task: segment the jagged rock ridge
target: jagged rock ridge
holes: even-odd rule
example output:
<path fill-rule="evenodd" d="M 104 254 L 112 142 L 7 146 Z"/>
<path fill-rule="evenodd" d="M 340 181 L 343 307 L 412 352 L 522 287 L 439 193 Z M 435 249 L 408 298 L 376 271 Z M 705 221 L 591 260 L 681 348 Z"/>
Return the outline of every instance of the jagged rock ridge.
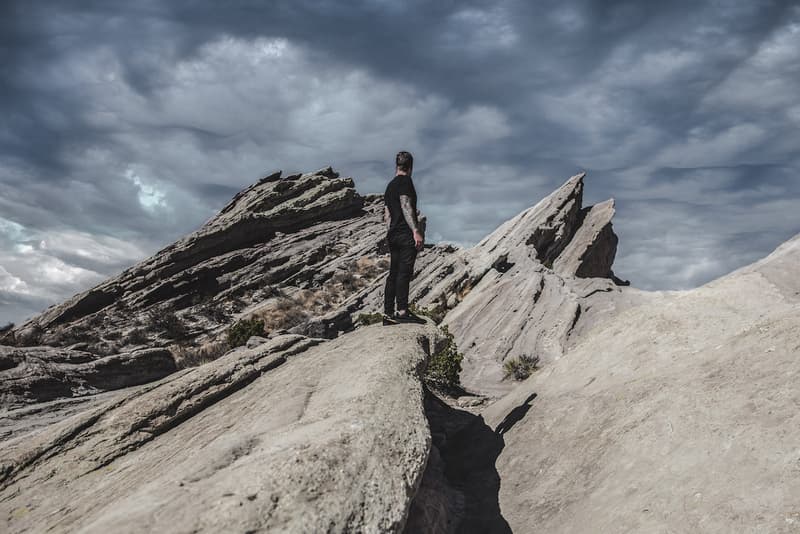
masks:
<path fill-rule="evenodd" d="M 354 314 L 380 309 L 383 230 L 379 197 L 358 197 L 351 181 L 325 169 L 308 175 L 270 176 L 241 193 L 203 228 L 123 274 L 30 321 L 4 339 L 20 344 L 35 342 L 70 348 L 18 346 L 1 349 L 0 378 L 5 407 L 0 418 L 0 510 L 6 531 L 275 531 L 463 532 L 530 531 L 567 532 L 673 530 L 791 532 L 797 522 L 796 443 L 800 292 L 796 280 L 800 236 L 757 264 L 692 292 L 650 293 L 619 287 L 611 269 L 617 241 L 612 229 L 613 201 L 582 207 L 584 175 L 575 176 L 547 198 L 501 226 L 474 247 L 432 246 L 420 256 L 413 298 L 443 316 L 466 355 L 462 380 L 470 389 L 502 397 L 476 414 L 451 407 L 424 390 L 421 376 L 426 360 L 443 343 L 433 326 L 366 327 L 352 331 Z M 144 355 L 172 356 L 176 344 L 202 342 L 220 334 L 232 319 L 261 316 L 271 324 L 267 335 L 199 367 L 174 371 L 167 358 L 159 380 L 110 392 L 137 374 L 124 371 Z M 539 355 L 545 367 L 519 385 L 502 378 L 501 362 L 525 353 Z M 131 344 L 129 331 L 145 328 L 142 322 L 172 315 L 183 322 L 155 321 Z M 81 328 L 97 335 L 91 342 L 78 339 Z"/>
<path fill-rule="evenodd" d="M 800 294 L 797 273 L 800 262 L 800 234 L 763 260 L 692 291 L 652 293 L 647 300 L 586 332 L 565 357 L 542 370 L 482 414 L 492 428 L 503 427 L 503 448 L 495 463 L 502 483 L 496 498 L 513 532 L 656 532 L 796 532 L 800 523 L 800 455 L 797 450 L 800 396 L 796 381 L 800 373 Z"/>
<path fill-rule="evenodd" d="M 83 362 L 91 352 L 99 362 L 110 355 L 140 354 L 142 347 L 166 347 L 174 354 L 210 345 L 221 355 L 225 328 L 238 317 L 262 317 L 271 333 L 284 331 L 329 338 L 352 328 L 355 315 L 382 309 L 382 272 L 387 268 L 380 196 L 362 197 L 355 190 L 353 181 L 328 168 L 311 173 L 282 177 L 280 172 L 271 174 L 241 192 L 202 228 L 104 283 L 44 312 L 4 337 L 21 345 L 42 344 L 74 349 Z M 412 297 L 420 305 L 448 313 L 445 319 L 466 355 L 463 384 L 482 393 L 503 394 L 511 385 L 503 380 L 502 361 L 534 351 L 546 361 L 560 356 L 581 314 L 581 304 L 596 291 L 615 291 L 611 270 L 617 242 L 611 226 L 613 202 L 582 208 L 584 173 L 571 178 L 553 194 L 501 226 L 471 250 L 439 245 L 427 249 L 419 258 Z M 95 375 L 93 389 L 66 388 L 72 395 L 142 383 L 131 375 L 127 381 Z M 8 404 L 50 398 L 43 395 L 0 389 Z M 41 350 L 17 359 L 17 375 L 43 361 Z M 81 367 L 62 372 L 80 383 Z M 588 282 L 577 277 L 591 274 L 604 277 Z M 509 299 L 521 305 L 508 307 Z"/>

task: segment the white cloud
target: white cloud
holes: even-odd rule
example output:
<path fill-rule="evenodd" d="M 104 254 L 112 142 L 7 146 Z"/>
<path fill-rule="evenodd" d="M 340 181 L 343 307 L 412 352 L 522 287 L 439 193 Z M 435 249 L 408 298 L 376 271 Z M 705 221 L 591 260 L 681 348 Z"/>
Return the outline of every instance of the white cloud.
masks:
<path fill-rule="evenodd" d="M 133 243 L 117 238 L 68 230 L 36 231 L 27 229 L 14 222 L 0 219 L 0 248 L 3 254 L 0 269 L 0 302 L 4 308 L 0 314 L 0 322 L 8 320 L 17 321 L 48 304 L 60 302 L 116 273 L 144 256 L 144 251 Z"/>
<path fill-rule="evenodd" d="M 0 264 L 0 291 L 13 293 L 30 294 L 30 290 L 26 282 L 10 273 Z"/>
<path fill-rule="evenodd" d="M 125 171 L 125 177 L 133 183 L 138 189 L 138 198 L 139 202 L 143 208 L 152 213 L 156 212 L 160 209 L 168 207 L 165 201 L 165 193 L 156 186 L 151 184 L 145 183 L 140 176 L 136 174 L 133 169 L 130 168 Z"/>

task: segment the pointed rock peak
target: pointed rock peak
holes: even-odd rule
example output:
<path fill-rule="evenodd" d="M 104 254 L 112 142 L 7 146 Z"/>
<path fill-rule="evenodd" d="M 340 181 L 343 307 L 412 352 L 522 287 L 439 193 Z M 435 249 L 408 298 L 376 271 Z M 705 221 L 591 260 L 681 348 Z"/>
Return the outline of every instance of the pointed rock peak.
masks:
<path fill-rule="evenodd" d="M 523 251 L 526 256 L 531 245 L 535 250 L 535 258 L 544 263 L 552 261 L 562 248 L 560 241 L 571 237 L 572 223 L 576 218 L 582 202 L 584 172 L 571 177 L 559 188 L 532 207 L 527 209 L 505 223 L 481 241 L 476 247 L 487 253 L 497 250 L 508 251 L 513 255 Z"/>
<path fill-rule="evenodd" d="M 552 193 L 533 206 L 502 225 L 474 248 L 479 251 L 492 257 L 502 255 L 511 263 L 530 258 L 563 275 L 585 277 L 610 277 L 617 244 L 617 237 L 611 228 L 611 220 L 615 212 L 613 199 L 590 207 L 582 207 L 585 171 L 571 177 Z"/>
<path fill-rule="evenodd" d="M 329 166 L 310 173 L 300 173 L 283 176 L 281 171 L 270 174 L 239 193 L 207 225 L 214 225 L 245 217 L 256 215 L 267 217 L 274 215 L 282 208 L 300 209 L 306 211 L 325 206 L 328 200 L 335 201 L 343 196 L 353 199 L 359 199 L 356 203 L 360 203 L 360 197 L 355 191 L 352 178 L 339 178 L 339 173 Z"/>
<path fill-rule="evenodd" d="M 334 170 L 331 166 L 327 166 L 309 174 L 312 175 L 324 176 L 331 179 L 339 178 L 340 174 Z"/>
<path fill-rule="evenodd" d="M 567 246 L 553 263 L 553 270 L 563 275 L 586 278 L 601 277 L 612 277 L 611 271 L 616 252 L 618 239 L 612 228 L 612 219 L 615 213 L 615 207 L 614 198 L 581 210 L 578 227 Z"/>

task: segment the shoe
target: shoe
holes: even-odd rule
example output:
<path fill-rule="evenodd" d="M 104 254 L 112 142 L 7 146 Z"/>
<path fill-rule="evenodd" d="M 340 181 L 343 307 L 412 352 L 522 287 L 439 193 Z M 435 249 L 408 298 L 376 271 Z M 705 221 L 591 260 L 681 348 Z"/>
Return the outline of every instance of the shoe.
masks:
<path fill-rule="evenodd" d="M 404 323 L 426 324 L 426 320 L 420 317 L 409 311 L 407 311 L 406 314 L 400 315 L 402 314 L 395 313 L 394 318 L 397 322 Z"/>
<path fill-rule="evenodd" d="M 394 317 L 384 313 L 382 318 L 383 322 L 383 326 L 387 326 L 399 324 L 398 319 L 397 321 Z"/>

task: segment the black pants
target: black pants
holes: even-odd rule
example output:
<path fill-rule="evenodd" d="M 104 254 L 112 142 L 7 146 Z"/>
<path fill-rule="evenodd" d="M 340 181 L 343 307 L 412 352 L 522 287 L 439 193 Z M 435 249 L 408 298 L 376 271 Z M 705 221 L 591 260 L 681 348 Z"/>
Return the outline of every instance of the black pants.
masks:
<path fill-rule="evenodd" d="M 414 265 L 417 253 L 412 235 L 391 235 L 387 238 L 389 246 L 391 260 L 389 274 L 386 281 L 384 300 L 384 312 L 388 315 L 392 315 L 395 310 L 395 301 L 397 310 L 408 310 L 409 285 L 414 273 Z"/>

